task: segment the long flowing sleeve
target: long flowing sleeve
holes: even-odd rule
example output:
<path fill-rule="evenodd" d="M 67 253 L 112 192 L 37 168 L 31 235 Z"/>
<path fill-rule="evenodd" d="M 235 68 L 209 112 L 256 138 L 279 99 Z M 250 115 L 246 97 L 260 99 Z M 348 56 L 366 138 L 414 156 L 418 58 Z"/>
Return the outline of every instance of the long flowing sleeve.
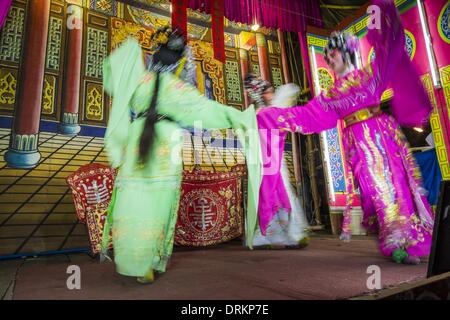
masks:
<path fill-rule="evenodd" d="M 238 123 L 243 122 L 249 118 L 254 117 L 254 113 L 249 110 L 242 112 L 234 108 L 223 105 L 202 95 L 195 87 L 181 80 L 170 73 L 164 73 L 163 78 L 164 93 L 158 97 L 158 112 L 164 114 L 168 115 L 184 127 L 195 127 L 205 129 L 220 129 L 231 128 Z"/>
<path fill-rule="evenodd" d="M 297 132 L 304 134 L 318 133 L 336 127 L 339 118 L 337 112 L 332 108 L 327 105 L 324 101 L 323 94 L 309 101 L 306 105 L 286 108 L 282 108 L 272 107 L 263 109 L 257 113 L 257 118 L 259 129 L 278 129 L 282 131 Z"/>
<path fill-rule="evenodd" d="M 394 0 L 373 0 L 372 5 L 379 8 L 380 17 L 373 17 L 378 20 L 380 29 L 374 26 L 368 30 L 367 38 L 370 44 L 374 48 L 375 56 L 375 60 L 372 64 L 373 71 L 378 81 L 378 89 L 382 92 L 386 90 L 395 72 L 395 64 L 401 60 L 406 55 L 405 48 L 405 34 L 395 5 Z"/>
<path fill-rule="evenodd" d="M 130 116 L 129 103 L 133 93 L 139 82 L 145 70 L 141 49 L 138 43 L 135 39 L 130 38 L 103 61 L 103 80 L 104 90 L 113 98 L 113 102 L 105 135 L 105 149 L 107 153 L 110 164 L 115 168 L 120 166 L 123 160 L 124 153 L 124 149 L 127 143 L 129 124 L 130 126 Z"/>
<path fill-rule="evenodd" d="M 246 244 L 249 248 L 253 249 L 253 240 L 257 219 L 257 212 L 262 171 L 261 168 L 261 156 L 259 138 L 255 113 L 255 109 L 251 107 L 242 112 L 232 107 L 228 107 L 209 99 L 201 94 L 197 89 L 189 84 L 182 81 L 169 73 L 164 73 L 163 94 L 158 97 L 158 111 L 159 113 L 168 115 L 182 126 L 191 127 L 196 127 L 202 129 L 214 129 L 233 128 L 243 147 L 246 158 L 248 185 L 248 193 L 246 219 L 245 227 L 246 229 Z"/>
<path fill-rule="evenodd" d="M 1 5 L 0 3 L 0 30 L 3 27 L 7 17 L 8 13 L 9 10 L 12 3 L 12 0 L 3 0 L 2 3 Z"/>
<path fill-rule="evenodd" d="M 373 0 L 372 5 L 378 6 L 381 16 L 379 29 L 375 28 L 369 29 L 368 34 L 368 41 L 374 47 L 375 55 L 375 61 L 371 64 L 378 84 L 377 91 L 380 96 L 387 88 L 390 84 L 394 92 L 394 97 L 391 104 L 391 109 L 393 115 L 401 125 L 410 127 L 417 126 L 421 126 L 427 121 L 432 109 L 431 103 L 420 79 L 419 74 L 415 66 L 410 59 L 405 49 L 405 34 L 394 0 Z"/>

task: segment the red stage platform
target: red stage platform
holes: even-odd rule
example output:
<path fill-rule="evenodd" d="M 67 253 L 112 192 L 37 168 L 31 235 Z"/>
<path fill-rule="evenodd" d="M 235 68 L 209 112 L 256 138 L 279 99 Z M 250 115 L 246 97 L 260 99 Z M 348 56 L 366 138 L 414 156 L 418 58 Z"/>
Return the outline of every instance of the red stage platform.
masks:
<path fill-rule="evenodd" d="M 378 253 L 375 239 L 366 237 L 358 237 L 349 243 L 343 243 L 334 237 L 326 236 L 313 236 L 310 246 L 301 250 L 247 250 L 237 241 L 212 247 L 200 249 L 177 248 L 166 273 L 158 277 L 156 282 L 151 285 L 140 285 L 134 278 L 124 277 L 117 274 L 112 263 L 101 264 L 85 255 L 76 255 L 47 258 L 42 258 L 26 262 L 18 271 L 13 299 L 311 299 L 315 300 L 361 298 L 369 299 L 393 297 L 391 289 L 408 287 L 400 292 L 408 291 L 416 284 L 424 284 L 427 268 L 426 262 L 416 266 L 395 264 Z M 376 292 L 367 288 L 367 268 L 372 265 L 380 266 L 381 273 L 381 286 L 392 294 L 383 295 L 384 290 Z M 82 275 L 81 285 L 83 290 L 67 290 L 66 283 L 67 277 L 66 268 L 74 264 L 80 266 Z"/>

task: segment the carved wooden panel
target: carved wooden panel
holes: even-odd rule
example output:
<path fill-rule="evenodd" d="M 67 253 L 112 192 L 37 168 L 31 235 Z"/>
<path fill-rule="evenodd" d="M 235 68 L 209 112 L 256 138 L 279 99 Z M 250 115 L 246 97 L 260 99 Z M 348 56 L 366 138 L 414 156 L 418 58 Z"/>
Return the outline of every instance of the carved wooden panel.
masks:
<path fill-rule="evenodd" d="M 22 1 L 14 1 L 8 13 L 7 18 L 3 27 L 0 31 L 0 114 L 8 115 L 12 115 L 17 101 L 16 97 L 19 83 L 19 70 L 23 47 L 23 38 L 25 30 L 26 14 L 26 2 Z"/>
<path fill-rule="evenodd" d="M 80 102 L 82 105 L 80 108 L 80 123 L 83 124 L 106 126 L 108 117 L 108 112 L 109 100 L 104 93 L 102 85 L 103 77 L 103 62 L 110 52 L 111 33 L 110 28 L 110 17 L 99 12 L 86 10 L 84 17 L 82 67 L 82 80 Z"/>

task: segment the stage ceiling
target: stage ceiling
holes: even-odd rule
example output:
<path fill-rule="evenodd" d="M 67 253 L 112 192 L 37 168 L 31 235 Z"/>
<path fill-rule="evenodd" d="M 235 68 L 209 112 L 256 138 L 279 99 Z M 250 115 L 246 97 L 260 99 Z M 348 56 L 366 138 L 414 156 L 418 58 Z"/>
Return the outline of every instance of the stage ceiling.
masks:
<path fill-rule="evenodd" d="M 368 2 L 368 0 L 316 0 L 320 2 L 321 12 L 324 20 L 324 24 L 325 28 L 329 29 L 333 29 L 337 25 L 343 20 L 348 17 L 354 14 L 360 7 Z M 168 0 L 118 0 L 126 3 L 139 3 L 145 5 L 158 6 L 162 6 L 167 5 L 171 2 Z"/>

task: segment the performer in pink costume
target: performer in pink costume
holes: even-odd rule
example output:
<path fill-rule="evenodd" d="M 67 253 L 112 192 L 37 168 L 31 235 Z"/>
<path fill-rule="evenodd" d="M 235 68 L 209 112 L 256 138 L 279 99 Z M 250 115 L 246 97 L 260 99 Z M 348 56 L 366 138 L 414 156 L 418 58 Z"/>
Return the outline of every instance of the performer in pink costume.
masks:
<path fill-rule="evenodd" d="M 367 229 L 378 231 L 381 254 L 392 257 L 397 263 L 420 264 L 420 256 L 429 255 L 434 218 L 421 183 L 420 172 L 399 126 L 421 126 L 428 120 L 432 107 L 416 70 L 405 51 L 405 35 L 393 0 L 374 0 L 373 4 L 381 8 L 381 29 L 368 30 L 368 38 L 375 51 L 376 59 L 370 66 L 359 70 L 355 68 L 355 52 L 358 46 L 357 38 L 347 34 L 333 33 L 325 51 L 327 62 L 337 75 L 334 87 L 316 97 L 304 106 L 285 108 L 272 107 L 261 110 L 257 115 L 260 132 L 269 131 L 261 134 L 262 145 L 269 145 L 271 150 L 263 152 L 264 174 L 260 190 L 259 221 L 263 235 L 270 221 L 279 208 L 291 209 L 279 172 L 285 136 L 288 130 L 305 134 L 317 133 L 336 127 L 338 118 L 345 122 L 343 133 L 343 146 L 348 166 L 360 191 L 364 215 L 363 224 Z M 350 239 L 350 216 L 353 186 L 351 177 L 347 184 L 348 201 L 344 216 L 342 239 Z M 392 116 L 382 113 L 379 106 L 382 93 L 387 89 L 389 84 L 395 92 L 391 104 Z M 274 173 L 274 166 L 279 170 Z"/>

